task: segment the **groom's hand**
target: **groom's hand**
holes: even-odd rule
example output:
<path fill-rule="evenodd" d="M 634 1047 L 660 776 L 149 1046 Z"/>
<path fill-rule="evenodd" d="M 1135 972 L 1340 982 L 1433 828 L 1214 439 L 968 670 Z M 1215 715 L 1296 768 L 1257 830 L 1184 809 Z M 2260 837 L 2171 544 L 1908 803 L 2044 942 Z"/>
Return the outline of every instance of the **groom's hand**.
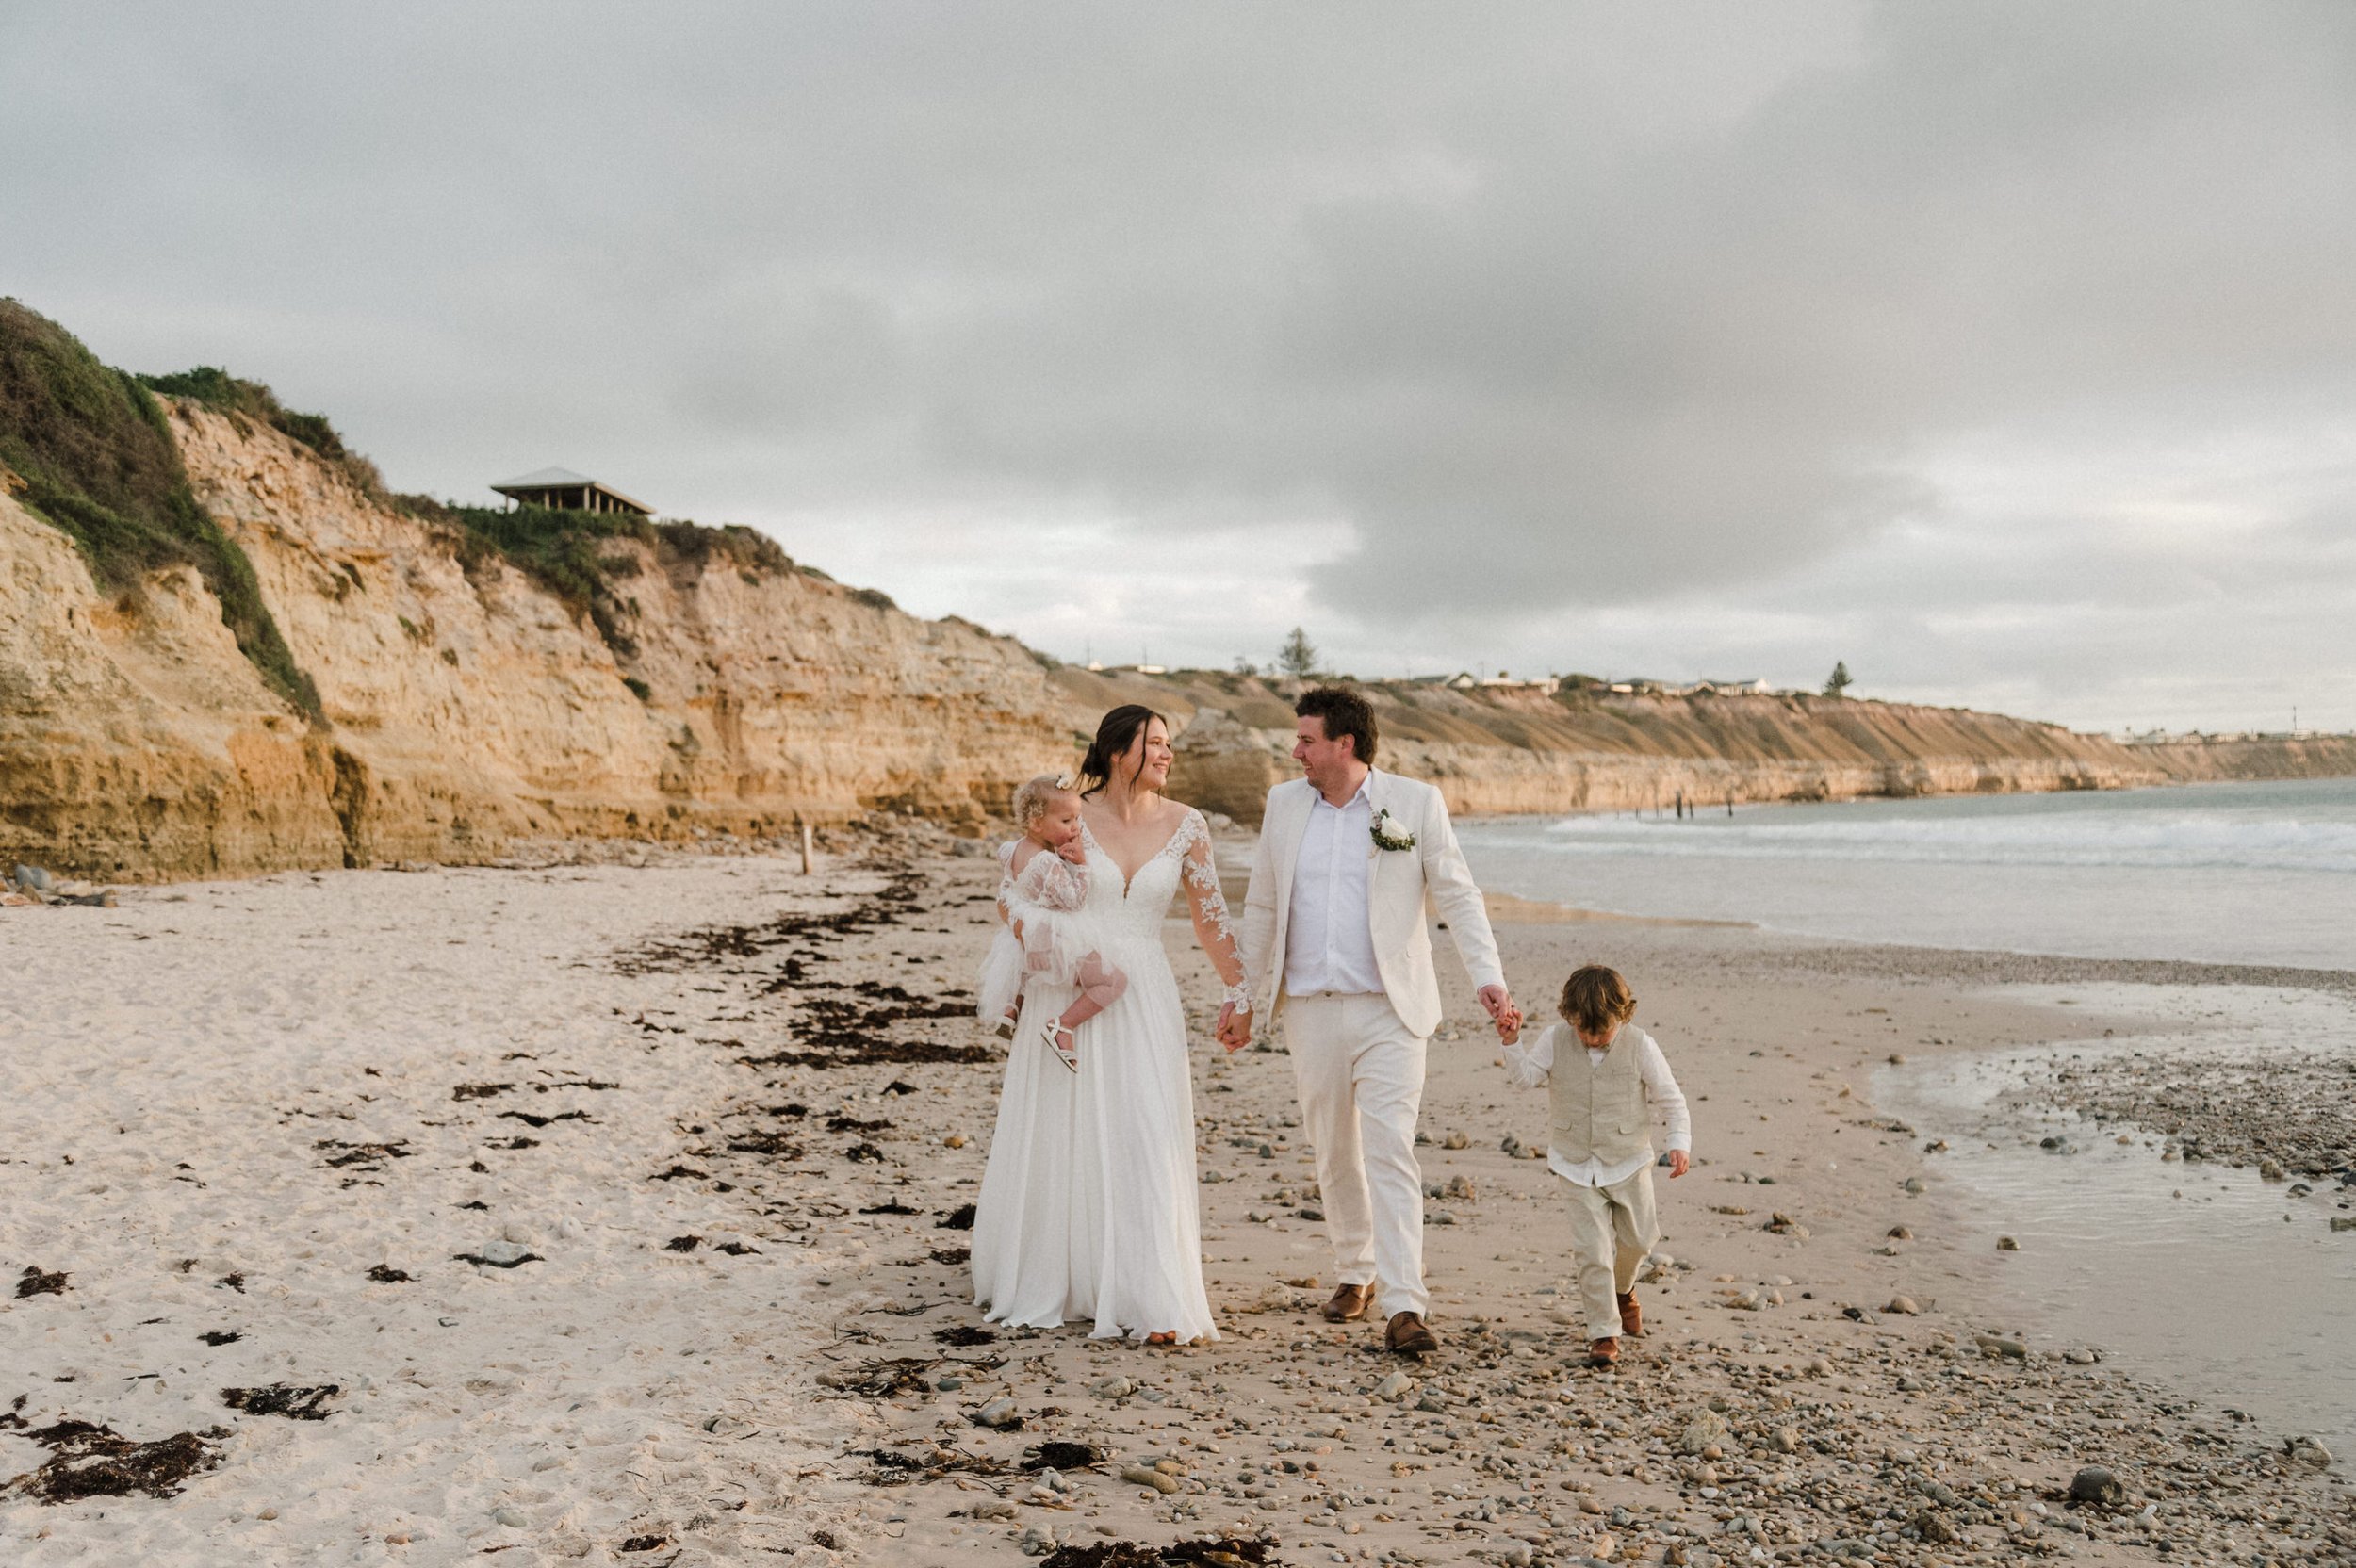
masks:
<path fill-rule="evenodd" d="M 1219 1013 L 1216 1033 L 1220 1043 L 1230 1054 L 1249 1044 L 1252 1037 L 1252 1012 L 1248 1009 L 1239 1010 L 1234 1003 L 1223 1003 Z"/>
<path fill-rule="evenodd" d="M 1478 994 L 1479 999 L 1492 1020 L 1501 1040 L 1513 1044 L 1518 1034 L 1522 1021 L 1521 1014 L 1512 1002 L 1508 988 L 1502 983 L 1481 987 Z"/>

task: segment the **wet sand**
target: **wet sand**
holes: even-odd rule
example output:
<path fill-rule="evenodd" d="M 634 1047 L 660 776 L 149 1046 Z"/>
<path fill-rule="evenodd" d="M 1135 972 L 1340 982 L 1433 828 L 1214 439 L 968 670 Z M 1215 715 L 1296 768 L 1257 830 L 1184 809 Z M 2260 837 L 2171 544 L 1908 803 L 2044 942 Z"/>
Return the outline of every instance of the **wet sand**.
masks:
<path fill-rule="evenodd" d="M 1994 991 L 2002 960 L 1796 942 L 1740 928 L 1529 920 L 1499 930 L 1526 1005 L 1588 957 L 1622 966 L 1693 1101 L 1699 1167 L 1661 1192 L 1669 1264 L 1643 1291 L 1651 1331 L 1616 1372 L 1579 1366 L 1555 1178 L 1503 1145 L 1542 1139 L 1542 1096 L 1512 1092 L 1453 960 L 1424 1119 L 1438 1355 L 1412 1364 L 1381 1354 L 1375 1329 L 1316 1316 L 1333 1276 L 1281 1052 L 1221 1056 L 1207 1042 L 1214 987 L 1176 922 L 1170 938 L 1194 1004 L 1207 1271 L 1226 1338 L 1172 1351 L 983 1327 L 970 1304 L 961 1223 L 987 1154 L 998 1056 L 962 1004 L 988 932 L 991 866 L 919 834 L 845 846 L 810 879 L 777 859 L 656 858 L 650 866 L 305 875 L 138 891 L 118 908 L 9 911 L 0 1066 L 0 1474 L 57 1482 L 104 1460 L 108 1440 L 196 1450 L 175 1495 L 0 1500 L 0 1557 L 13 1562 L 1019 1562 L 1027 1551 L 1062 1568 L 1150 1562 L 1120 1544 L 1213 1540 L 1281 1562 L 2004 1561 L 2064 1552 L 2088 1561 L 2348 1560 L 2356 1527 L 2339 1465 L 2053 1338 L 2011 1315 L 1970 1203 L 1914 1134 L 1867 1100 L 1889 1055 L 2010 1049 L 2128 1021 Z M 2071 1504 L 2070 1478 L 2090 1463 L 2117 1472 L 2110 1501 Z"/>

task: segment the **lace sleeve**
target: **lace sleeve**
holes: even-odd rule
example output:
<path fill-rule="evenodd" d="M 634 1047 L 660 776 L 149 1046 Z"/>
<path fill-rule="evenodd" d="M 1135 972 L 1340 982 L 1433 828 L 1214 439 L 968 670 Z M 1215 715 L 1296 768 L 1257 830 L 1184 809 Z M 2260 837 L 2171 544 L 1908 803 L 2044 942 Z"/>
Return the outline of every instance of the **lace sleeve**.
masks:
<path fill-rule="evenodd" d="M 1043 850 L 1033 858 L 1016 885 L 1017 895 L 1047 909 L 1061 912 L 1076 911 L 1085 905 L 1088 890 L 1087 870 Z"/>
<path fill-rule="evenodd" d="M 1001 924 L 1012 929 L 1015 923 L 1011 904 L 1014 883 L 1012 861 L 1015 845 L 1011 841 L 1000 845 L 996 853 L 1002 872 L 995 897 L 996 913 Z"/>
<path fill-rule="evenodd" d="M 1240 1009 L 1250 1007 L 1251 998 L 1238 951 L 1237 936 L 1223 896 L 1208 830 L 1199 813 L 1192 813 L 1185 833 L 1189 837 L 1182 858 L 1182 878 L 1188 896 L 1197 940 L 1225 986 L 1222 1000 Z"/>

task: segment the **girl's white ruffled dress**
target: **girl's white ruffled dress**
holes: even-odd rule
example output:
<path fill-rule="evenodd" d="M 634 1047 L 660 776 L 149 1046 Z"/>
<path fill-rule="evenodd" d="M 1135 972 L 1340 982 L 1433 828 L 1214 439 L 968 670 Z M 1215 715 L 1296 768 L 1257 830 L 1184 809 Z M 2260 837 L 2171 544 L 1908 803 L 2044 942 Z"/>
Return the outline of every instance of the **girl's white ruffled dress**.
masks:
<path fill-rule="evenodd" d="M 1001 845 L 1000 928 L 985 958 L 977 983 L 977 1018 L 995 1027 L 1030 978 L 1068 988 L 1074 986 L 1081 959 L 1104 949 L 1087 911 L 1089 872 L 1043 848 L 1033 855 L 1018 875 L 1009 869 L 1019 841 Z M 1012 932 L 1017 923 L 1023 928 L 1019 940 Z"/>

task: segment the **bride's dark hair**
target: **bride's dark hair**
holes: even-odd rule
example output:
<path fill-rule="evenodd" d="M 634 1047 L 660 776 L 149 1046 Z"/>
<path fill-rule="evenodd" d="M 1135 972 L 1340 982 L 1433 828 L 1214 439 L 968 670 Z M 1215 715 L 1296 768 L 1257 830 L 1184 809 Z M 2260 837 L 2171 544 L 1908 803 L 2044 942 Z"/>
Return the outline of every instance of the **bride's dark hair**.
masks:
<path fill-rule="evenodd" d="M 1124 755 L 1151 722 L 1160 720 L 1168 729 L 1168 717 L 1141 704 L 1123 704 L 1109 710 L 1102 717 L 1097 733 L 1079 766 L 1078 792 L 1086 797 L 1101 792 L 1109 781 L 1115 760 Z M 1141 775 L 1143 760 L 1141 755 L 1137 772 Z"/>

